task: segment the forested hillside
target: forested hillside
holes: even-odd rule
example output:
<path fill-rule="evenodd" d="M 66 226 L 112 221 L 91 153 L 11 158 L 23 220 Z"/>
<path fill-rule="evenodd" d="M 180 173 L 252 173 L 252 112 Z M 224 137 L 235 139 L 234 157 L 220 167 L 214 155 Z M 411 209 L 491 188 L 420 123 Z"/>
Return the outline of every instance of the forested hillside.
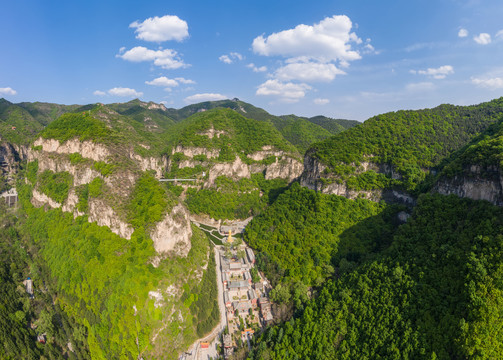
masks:
<path fill-rule="evenodd" d="M 328 359 L 382 358 L 391 359 L 450 359 L 469 358 L 492 359 L 499 358 L 503 350 L 502 334 L 503 286 L 502 278 L 503 252 L 502 246 L 503 220 L 501 209 L 488 203 L 438 195 L 423 195 L 407 224 L 401 226 L 393 237 L 383 241 L 391 243 L 389 247 L 353 270 L 339 267 L 340 272 L 336 278 L 325 285 L 317 298 L 310 301 L 300 316 L 280 326 L 269 329 L 258 341 L 253 354 L 255 359 Z"/>
<path fill-rule="evenodd" d="M 327 130 L 334 135 L 345 130 L 356 126 L 361 125 L 361 122 L 355 120 L 335 119 L 330 118 L 323 116 L 316 116 L 306 119 L 319 126 Z"/>
<path fill-rule="evenodd" d="M 330 182 L 333 177 L 346 181 L 351 178 L 356 178 L 356 187 L 365 188 L 399 186 L 412 191 L 420 182 L 424 180 L 430 169 L 439 166 L 444 159 L 467 144 L 471 139 L 500 119 L 503 115 L 503 97 L 480 105 L 464 106 L 442 105 L 432 109 L 412 111 L 400 111 L 379 115 L 368 120 L 361 125 L 347 130 L 344 134 L 337 135 L 314 145 L 307 152 L 308 156 L 318 160 L 327 167 L 322 176 L 325 182 Z M 376 184 L 367 186 L 365 171 L 359 166 L 365 162 L 389 165 L 395 174 L 392 182 L 382 179 Z M 391 170 L 384 174 L 391 180 Z"/>

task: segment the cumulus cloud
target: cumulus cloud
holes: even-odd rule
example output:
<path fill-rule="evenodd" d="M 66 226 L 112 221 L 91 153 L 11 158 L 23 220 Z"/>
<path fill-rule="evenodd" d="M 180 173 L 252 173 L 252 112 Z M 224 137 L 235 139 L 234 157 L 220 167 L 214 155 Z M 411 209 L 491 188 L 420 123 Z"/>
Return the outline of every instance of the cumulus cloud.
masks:
<path fill-rule="evenodd" d="M 192 80 L 183 78 L 184 77 L 177 77 L 174 79 L 180 83 L 185 84 L 195 84 L 196 82 Z"/>
<path fill-rule="evenodd" d="M 165 87 L 166 92 L 167 91 L 171 91 L 173 87 L 176 87 L 180 85 L 180 83 L 185 84 L 192 84 L 196 83 L 193 80 L 187 79 L 180 77 L 173 79 L 171 79 L 165 76 L 161 76 L 151 81 L 144 82 L 148 85 Z"/>
<path fill-rule="evenodd" d="M 97 90 L 93 92 L 93 95 L 98 96 L 106 96 L 106 93 L 103 91 Z"/>
<path fill-rule="evenodd" d="M 144 96 L 143 95 L 143 93 L 130 88 L 120 87 L 116 87 L 109 90 L 108 89 L 108 94 L 115 96 L 124 97 L 131 97 L 131 98 Z"/>
<path fill-rule="evenodd" d="M 271 75 L 272 79 L 260 85 L 257 91 L 257 95 L 269 95 L 279 97 L 282 101 L 295 102 L 305 96 L 306 91 L 312 89 L 307 83 L 324 82 L 331 82 L 338 76 L 346 73 L 340 69 L 349 67 L 351 61 L 361 59 L 361 54 L 377 53 L 368 38 L 364 43 L 352 30 L 353 25 L 349 17 L 342 15 L 334 15 L 312 25 L 300 24 L 293 28 L 266 35 L 260 35 L 253 40 L 252 49 L 257 54 L 265 56 L 279 56 L 285 59 L 282 65 Z M 247 66 L 256 71 L 260 70 L 251 64 Z"/>
<path fill-rule="evenodd" d="M 325 105 L 329 103 L 330 101 L 329 99 L 323 98 L 317 98 L 313 100 L 313 103 L 317 105 Z"/>
<path fill-rule="evenodd" d="M 292 62 L 278 69 L 274 75 L 278 80 L 284 81 L 297 80 L 305 82 L 330 82 L 338 75 L 345 74 L 345 72 L 337 68 L 334 64 L 330 63 L 302 62 Z"/>
<path fill-rule="evenodd" d="M 305 92 L 312 88 L 308 85 L 303 83 L 299 84 L 293 83 L 292 82 L 284 83 L 276 79 L 270 79 L 265 82 L 259 86 L 255 95 L 274 96 L 278 97 L 283 102 L 293 103 L 298 101 L 305 96 Z"/>
<path fill-rule="evenodd" d="M 486 79 L 480 78 L 476 78 L 472 77 L 471 79 L 472 83 L 481 87 L 492 89 L 492 90 L 499 89 L 503 88 L 503 77 L 485 78 Z"/>
<path fill-rule="evenodd" d="M 144 82 L 148 85 L 157 86 L 171 87 L 175 87 L 179 85 L 179 83 L 174 79 L 170 79 L 164 76 L 160 77 L 159 77 L 151 81 L 148 81 Z"/>
<path fill-rule="evenodd" d="M 482 45 L 486 45 L 490 43 L 491 43 L 491 38 L 490 34 L 486 33 L 481 33 L 473 38 L 475 42 Z"/>
<path fill-rule="evenodd" d="M 467 29 L 461 28 L 458 33 L 458 37 L 463 38 L 468 36 L 468 31 Z"/>
<path fill-rule="evenodd" d="M 499 30 L 496 34 L 495 37 L 499 39 L 499 38 L 503 38 L 503 30 Z"/>
<path fill-rule="evenodd" d="M 7 95 L 16 95 L 17 93 L 18 92 L 10 87 L 6 87 L 4 88 L 0 88 L 0 94 Z"/>
<path fill-rule="evenodd" d="M 181 60 L 176 51 L 171 49 L 159 50 L 152 50 L 142 46 L 137 46 L 121 54 L 116 55 L 116 56 L 128 61 L 135 62 L 140 62 L 151 61 L 155 65 L 165 69 L 172 69 L 185 68 L 191 65 L 189 65 L 184 63 L 182 59 Z"/>
<path fill-rule="evenodd" d="M 406 90 L 412 92 L 421 92 L 433 90 L 435 87 L 435 85 L 433 83 L 429 82 L 421 82 L 419 83 L 411 83 L 406 85 Z"/>
<path fill-rule="evenodd" d="M 426 70 L 411 70 L 410 72 L 413 74 L 417 74 L 426 75 L 435 79 L 444 79 L 447 75 L 455 73 L 454 72 L 454 68 L 450 65 L 443 65 L 445 66 L 441 66 L 438 68 L 429 68 Z"/>
<path fill-rule="evenodd" d="M 256 64 L 251 63 L 247 65 L 246 66 L 246 67 L 251 69 L 255 72 L 263 72 L 267 71 L 267 67 L 266 66 L 262 66 L 258 67 L 254 65 Z"/>
<path fill-rule="evenodd" d="M 240 53 L 235 52 L 231 52 L 229 55 L 225 54 L 219 57 L 219 60 L 227 64 L 231 64 L 232 63 L 236 60 L 242 61 L 244 58 Z"/>
<path fill-rule="evenodd" d="M 232 62 L 232 61 L 228 55 L 223 55 L 219 57 L 219 60 L 227 64 L 231 64 Z"/>
<path fill-rule="evenodd" d="M 355 32 L 350 32 L 352 27 L 352 23 L 348 16 L 337 16 L 327 17 L 318 23 L 313 25 L 300 24 L 294 28 L 274 33 L 266 37 L 262 35 L 257 37 L 253 40 L 252 47 L 254 52 L 261 55 L 268 56 L 277 55 L 287 57 L 295 57 L 304 56 L 317 59 L 325 62 L 329 61 L 344 60 L 349 61 L 362 58 L 357 51 L 351 49 L 350 43 L 360 44 L 362 40 L 356 36 Z"/>
<path fill-rule="evenodd" d="M 169 15 L 164 15 L 166 16 L 158 17 L 148 18 L 142 22 L 135 21 L 128 26 L 131 28 L 135 28 L 136 38 L 146 41 L 155 42 L 162 42 L 172 40 L 180 42 L 189 36 L 187 22 L 181 19 L 177 16 Z"/>
<path fill-rule="evenodd" d="M 228 97 L 224 95 L 216 93 L 199 93 L 201 94 L 196 94 L 189 96 L 184 99 L 186 103 L 194 103 L 206 101 L 214 101 L 227 99 Z"/>

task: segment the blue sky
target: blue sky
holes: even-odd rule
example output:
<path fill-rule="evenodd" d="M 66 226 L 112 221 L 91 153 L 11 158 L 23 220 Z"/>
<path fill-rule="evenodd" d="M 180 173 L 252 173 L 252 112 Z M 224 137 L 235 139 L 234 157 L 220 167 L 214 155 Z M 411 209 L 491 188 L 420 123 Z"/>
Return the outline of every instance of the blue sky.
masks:
<path fill-rule="evenodd" d="M 503 96 L 503 0 L 473 0 L 307 1 L 148 1 L 30 1 L 4 1 L 0 15 L 0 34 L 2 49 L 0 60 L 0 96 L 13 102 L 42 101 L 70 104 L 122 102 L 138 97 L 145 101 L 163 102 L 166 106 L 178 108 L 203 100 L 237 97 L 275 114 L 317 115 L 362 120 L 387 111 L 433 107 L 443 103 L 462 105 L 474 104 Z"/>

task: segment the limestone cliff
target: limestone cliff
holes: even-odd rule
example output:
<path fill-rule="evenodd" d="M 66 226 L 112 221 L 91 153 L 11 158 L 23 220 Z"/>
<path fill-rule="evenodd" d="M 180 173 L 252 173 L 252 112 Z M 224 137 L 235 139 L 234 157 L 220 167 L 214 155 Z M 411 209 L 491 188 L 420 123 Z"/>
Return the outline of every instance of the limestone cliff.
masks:
<path fill-rule="evenodd" d="M 313 156 L 306 154 L 304 161 L 304 166 L 303 171 L 300 177 L 300 184 L 308 188 L 322 193 L 343 196 L 350 199 L 365 198 L 374 201 L 386 200 L 390 202 L 408 204 L 410 205 L 415 203 L 414 198 L 405 192 L 397 189 L 387 189 L 379 188 L 368 190 L 357 190 L 353 189 L 340 177 L 335 176 L 326 171 L 327 166 Z M 374 171 L 378 174 L 383 174 L 392 179 L 401 180 L 401 175 L 395 171 L 393 167 L 388 164 L 377 164 L 370 161 L 364 161 L 358 164 L 351 164 L 356 170 L 354 175 L 358 175 L 370 170 Z"/>
<path fill-rule="evenodd" d="M 453 176 L 441 176 L 431 191 L 446 195 L 454 194 L 460 197 L 464 197 L 476 200 L 486 200 L 497 206 L 503 206 L 503 175 L 499 166 L 492 165 L 483 167 L 479 165 L 470 165 L 464 167 L 462 171 Z"/>
<path fill-rule="evenodd" d="M 106 226 L 114 233 L 126 239 L 130 239 L 135 229 L 128 222 L 124 211 L 137 181 L 143 172 L 149 170 L 154 170 L 157 177 L 161 177 L 167 165 L 167 158 L 143 157 L 139 155 L 132 150 L 119 152 L 118 149 L 102 144 L 74 139 L 61 143 L 57 140 L 38 138 L 35 143 L 35 147 L 25 154 L 29 161 L 38 161 L 38 175 L 47 170 L 56 173 L 67 172 L 73 177 L 66 199 L 63 203 L 58 203 L 39 190 L 36 183 L 32 195 L 32 204 L 37 207 L 46 206 L 53 208 L 60 208 L 65 212 L 71 212 L 74 217 L 88 215 L 88 222 L 94 222 L 101 226 Z M 174 253 L 180 256 L 187 256 L 191 246 L 190 240 L 192 233 L 188 212 L 185 207 L 177 203 L 170 212 L 164 215 L 163 220 L 154 225 L 151 235 L 154 247 L 159 254 Z M 78 210 L 79 194 L 83 186 L 93 183 L 97 179 L 101 180 L 102 188 L 99 196 L 86 198 L 87 205 L 85 214 Z M 96 162 L 103 164 L 109 164 L 111 171 L 102 172 Z M 71 154 L 80 154 L 76 161 L 72 159 Z"/>
<path fill-rule="evenodd" d="M 208 149 L 200 147 L 187 147 L 178 146 L 172 151 L 172 155 L 177 153 L 183 154 L 184 159 L 179 161 L 176 165 L 178 169 L 189 168 L 195 168 L 198 164 L 207 169 L 208 177 L 203 187 L 209 187 L 213 186 L 216 178 L 220 176 L 224 176 L 238 180 L 241 178 L 250 178 L 251 174 L 262 172 L 267 180 L 278 178 L 286 179 L 290 182 L 295 180 L 301 175 L 303 168 L 302 162 L 294 154 L 275 149 L 269 146 L 265 147 L 261 150 L 247 155 L 246 163 L 237 155 L 233 162 L 225 161 L 218 161 L 219 151 L 215 149 Z M 200 156 L 203 155 L 206 157 L 207 161 L 202 161 L 194 160 L 194 156 Z M 168 164 L 168 169 L 172 169 L 174 164 L 171 159 Z M 272 161 L 264 161 L 269 158 Z"/>
<path fill-rule="evenodd" d="M 154 243 L 154 247 L 159 254 L 170 252 L 173 252 L 181 256 L 187 256 L 187 255 L 191 247 L 190 239 L 192 235 L 188 210 L 182 205 L 178 203 L 155 227 L 151 233 L 151 237 Z"/>
<path fill-rule="evenodd" d="M 19 164 L 27 158 L 28 151 L 28 147 L 23 145 L 14 144 L 6 142 L 2 142 L 0 137 L 0 174 L 6 177 L 7 179 L 12 180 L 14 175 L 18 172 L 19 168 Z"/>

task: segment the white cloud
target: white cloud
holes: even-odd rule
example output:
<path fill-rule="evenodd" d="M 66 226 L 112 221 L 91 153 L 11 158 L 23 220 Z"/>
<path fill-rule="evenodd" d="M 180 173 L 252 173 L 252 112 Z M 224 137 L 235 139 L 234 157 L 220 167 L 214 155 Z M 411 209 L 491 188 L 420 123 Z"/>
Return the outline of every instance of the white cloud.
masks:
<path fill-rule="evenodd" d="M 256 64 L 251 63 L 245 66 L 251 69 L 255 72 L 263 72 L 267 71 L 267 67 L 266 66 L 262 66 L 258 67 L 254 65 Z"/>
<path fill-rule="evenodd" d="M 495 37 L 498 38 L 503 38 L 503 30 L 499 30 L 496 34 Z"/>
<path fill-rule="evenodd" d="M 468 36 L 468 30 L 467 30 L 463 28 L 461 28 L 458 33 L 458 37 L 463 38 Z"/>
<path fill-rule="evenodd" d="M 106 96 L 106 93 L 103 91 L 97 90 L 93 92 L 93 95 L 98 96 Z"/>
<path fill-rule="evenodd" d="M 305 91 L 311 89 L 310 85 L 304 84 L 297 84 L 289 82 L 287 83 L 283 83 L 275 79 L 271 79 L 273 80 L 268 80 L 259 86 L 255 95 L 274 96 L 278 97 L 283 102 L 293 103 L 298 101 L 305 96 Z"/>
<path fill-rule="evenodd" d="M 171 87 L 175 87 L 179 85 L 179 83 L 174 79 L 170 79 L 164 76 L 160 77 L 159 77 L 151 81 L 148 81 L 144 82 L 148 85 L 157 86 Z"/>
<path fill-rule="evenodd" d="M 228 55 L 223 55 L 219 57 L 219 60 L 227 64 L 231 64 L 232 62 L 232 61 Z"/>
<path fill-rule="evenodd" d="M 6 87 L 4 88 L 0 88 L 0 94 L 9 95 L 16 95 L 17 93 L 18 92 L 10 87 Z"/>
<path fill-rule="evenodd" d="M 481 33 L 473 38 L 475 42 L 482 45 L 486 45 L 490 43 L 491 43 L 491 38 L 490 34 L 486 33 Z"/>
<path fill-rule="evenodd" d="M 194 103 L 206 101 L 214 101 L 227 99 L 228 97 L 224 95 L 216 93 L 199 93 L 201 94 L 196 94 L 189 96 L 184 99 L 186 103 Z"/>
<path fill-rule="evenodd" d="M 180 59 L 176 51 L 171 49 L 159 50 L 152 50 L 142 46 L 137 46 L 121 54 L 115 55 L 127 61 L 136 62 L 152 61 L 155 65 L 165 69 L 172 69 L 185 68 L 191 65 L 189 65 L 184 63 L 182 59 Z"/>
<path fill-rule="evenodd" d="M 297 80 L 305 82 L 330 82 L 338 75 L 346 74 L 345 72 L 337 68 L 334 64 L 328 63 L 302 62 L 293 62 L 279 68 L 274 75 L 278 80 L 284 81 Z"/>
<path fill-rule="evenodd" d="M 174 79 L 180 83 L 185 84 L 195 84 L 196 82 L 192 80 L 183 78 L 184 77 L 178 77 Z"/>
<path fill-rule="evenodd" d="M 230 55 L 234 58 L 239 59 L 237 60 L 242 60 L 245 58 L 239 53 L 235 52 L 231 52 Z"/>
<path fill-rule="evenodd" d="M 116 87 L 109 90 L 108 91 L 109 94 L 114 96 L 125 97 L 139 97 L 143 96 L 143 93 L 130 88 L 118 87 Z"/>
<path fill-rule="evenodd" d="M 433 83 L 429 82 L 422 82 L 418 83 L 411 83 L 406 85 L 406 90 L 412 92 L 419 92 L 430 91 L 434 89 L 435 87 L 435 85 Z"/>
<path fill-rule="evenodd" d="M 135 33 L 137 34 L 136 38 L 146 41 L 155 42 L 162 42 L 170 40 L 174 40 L 180 42 L 189 36 L 187 22 L 181 19 L 177 16 L 169 15 L 164 15 L 166 16 L 158 17 L 148 18 L 142 22 L 135 21 L 128 26 L 131 28 L 136 28 Z"/>
<path fill-rule="evenodd" d="M 486 78 L 486 79 L 472 77 L 471 79 L 472 83 L 473 83 L 481 87 L 492 89 L 492 90 L 499 89 L 503 88 L 503 77 Z"/>
<path fill-rule="evenodd" d="M 244 59 L 244 58 L 240 53 L 234 52 L 229 52 L 231 53 L 227 55 L 225 54 L 219 57 L 219 60 L 227 64 L 230 64 L 234 62 L 234 60 L 238 60 L 240 61 Z"/>
<path fill-rule="evenodd" d="M 192 80 L 183 78 L 184 77 L 178 77 L 174 79 L 171 79 L 165 76 L 163 76 L 155 79 L 151 81 L 144 82 L 148 85 L 165 87 L 166 92 L 167 91 L 171 91 L 173 87 L 176 87 L 180 85 L 180 83 L 185 84 L 192 84 L 196 83 Z"/>
<path fill-rule="evenodd" d="M 435 79 L 444 79 L 447 75 L 455 73 L 454 72 L 454 68 L 450 65 L 443 65 L 445 66 L 441 66 L 438 68 L 429 68 L 426 70 L 411 70 L 409 71 L 413 74 L 417 74 L 426 75 L 431 77 Z"/>
<path fill-rule="evenodd" d="M 313 103 L 317 105 L 325 105 L 329 103 L 330 101 L 329 99 L 321 98 L 317 98 L 313 100 Z"/>
<path fill-rule="evenodd" d="M 309 58 L 314 58 L 324 62 L 340 60 L 350 61 L 362 58 L 357 51 L 351 49 L 351 41 L 359 45 L 362 41 L 354 33 L 350 32 L 352 27 L 352 23 L 348 16 L 343 15 L 328 17 L 313 26 L 301 24 L 294 28 L 274 33 L 266 37 L 262 35 L 257 37 L 253 40 L 252 47 L 254 52 L 261 55 L 268 56 L 277 55 L 287 57 L 294 57 L 305 56 Z"/>

